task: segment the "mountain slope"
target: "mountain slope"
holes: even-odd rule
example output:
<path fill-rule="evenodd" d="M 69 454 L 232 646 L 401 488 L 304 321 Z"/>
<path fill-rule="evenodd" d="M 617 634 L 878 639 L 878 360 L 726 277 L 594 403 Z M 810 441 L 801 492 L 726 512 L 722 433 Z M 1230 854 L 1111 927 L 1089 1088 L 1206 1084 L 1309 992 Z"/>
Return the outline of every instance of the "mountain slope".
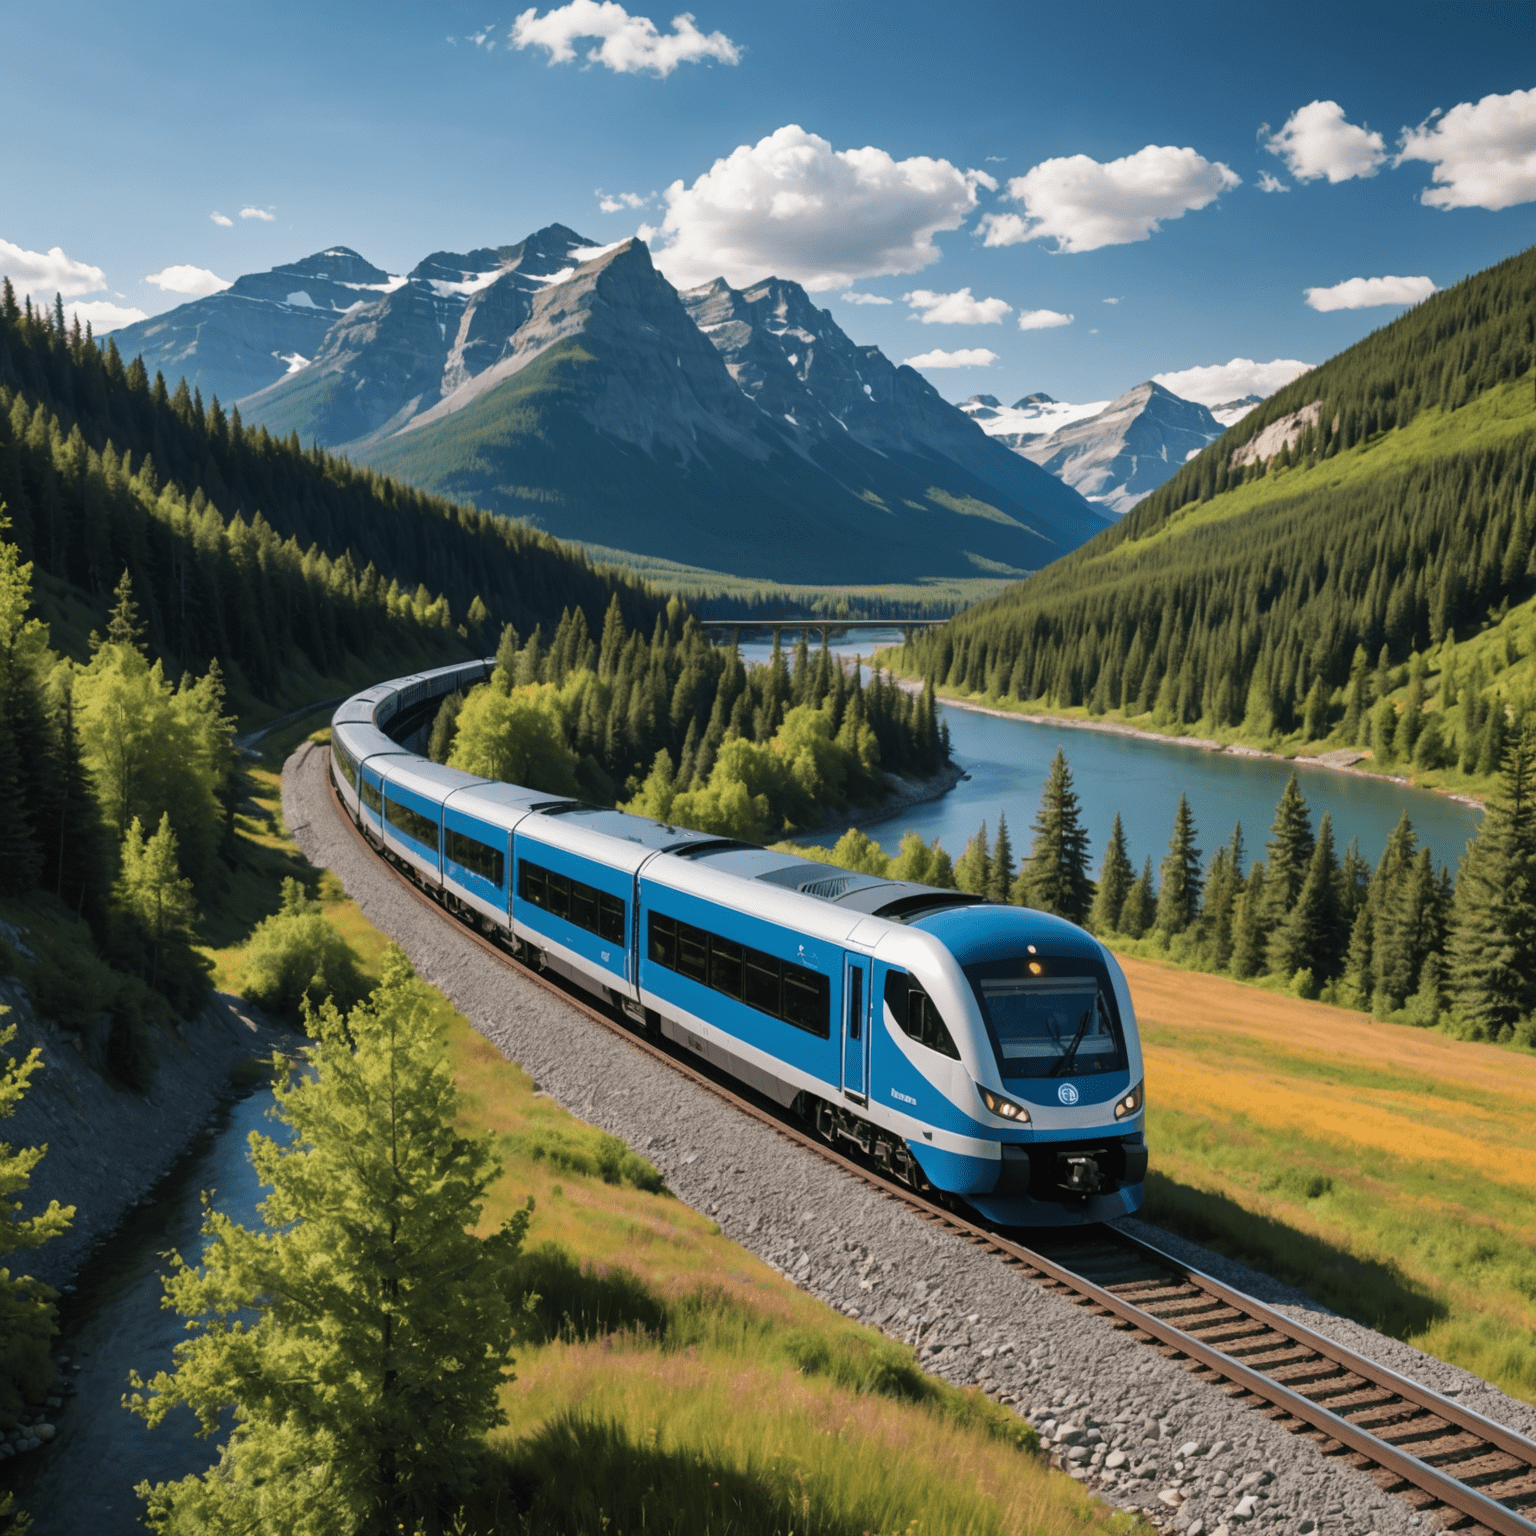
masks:
<path fill-rule="evenodd" d="M 1186 462 L 1222 434 L 1224 429 L 1205 406 L 1179 397 L 1150 380 L 1133 388 L 1090 418 L 1065 425 L 1041 437 L 1016 445 L 1017 452 L 1077 489 L 1083 496 L 1120 514 L 1128 511 Z"/>
<path fill-rule="evenodd" d="M 123 357 L 142 356 L 151 377 L 157 370 L 173 381 L 183 376 L 206 397 L 229 402 L 268 386 L 312 359 L 338 316 L 401 283 L 345 247 L 333 247 L 299 261 L 238 278 L 231 287 L 114 332 L 115 341 Z"/>
<path fill-rule="evenodd" d="M 577 233 L 556 224 L 515 245 L 458 254 L 438 251 L 427 257 L 390 291 L 336 319 L 308 365 L 240 403 L 247 418 L 280 434 L 296 429 L 303 438 L 334 446 L 355 442 L 403 425 L 499 358 L 507 341 L 530 316 L 534 298 L 545 286 L 573 270 L 573 253 L 589 246 Z"/>
<path fill-rule="evenodd" d="M 1080 543 L 1104 521 L 1068 488 L 992 444 L 910 369 L 895 369 L 874 349 L 856 349 L 822 312 L 811 310 L 839 362 L 814 389 L 795 377 L 787 331 L 751 323 L 754 301 L 770 310 L 805 299 L 791 284 L 740 301 L 750 314 L 733 348 L 699 327 L 691 307 L 735 303 L 722 293 L 685 303 L 655 270 L 644 244 L 632 240 L 543 285 L 497 361 L 409 416 L 349 445 L 349 454 L 423 487 L 530 520 L 558 536 L 739 574 L 801 582 L 893 581 L 1035 569 Z M 298 380 L 267 396 L 291 395 Z"/>
<path fill-rule="evenodd" d="M 1435 296 L 1265 401 L 1102 536 L 1041 574 L 964 614 L 938 636 L 916 644 L 906 661 L 941 685 L 1145 720 L 1158 729 L 1199 728 L 1266 742 L 1287 736 L 1373 747 L 1380 760 L 1417 752 L 1433 666 L 1455 677 L 1454 647 L 1536 592 L 1536 417 L 1529 378 L 1536 351 L 1536 252 L 1528 251 Z M 1430 755 L 1463 753 L 1494 716 L 1448 712 L 1457 693 L 1448 687 L 1433 701 L 1444 722 Z M 1419 668 L 1420 685 L 1399 743 L 1394 691 L 1408 681 L 1405 666 Z"/>

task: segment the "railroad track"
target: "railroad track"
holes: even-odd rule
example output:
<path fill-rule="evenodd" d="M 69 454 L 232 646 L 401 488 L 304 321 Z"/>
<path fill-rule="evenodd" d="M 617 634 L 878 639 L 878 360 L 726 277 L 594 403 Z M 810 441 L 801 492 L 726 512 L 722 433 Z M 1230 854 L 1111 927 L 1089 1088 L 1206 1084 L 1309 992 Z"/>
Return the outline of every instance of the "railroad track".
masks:
<path fill-rule="evenodd" d="M 1373 1478 L 1377 1486 L 1404 1499 L 1432 1525 L 1468 1536 L 1536 1536 L 1536 1443 L 1333 1341 L 1128 1233 L 1105 1227 L 1083 1237 L 1047 1235 L 1029 1247 L 916 1193 L 870 1165 L 856 1161 L 663 1042 L 650 1040 L 616 1010 L 606 1011 L 581 993 L 520 960 L 505 947 L 467 924 L 455 922 L 470 941 L 562 999 L 592 1021 L 794 1143 L 837 1165 L 851 1177 L 914 1210 L 924 1220 L 948 1230 L 1168 1357 L 1183 1360 L 1191 1372 Z M 379 861 L 421 904 L 448 918 L 445 908 L 393 862 Z M 371 854 L 379 855 L 347 813 L 326 773 L 331 802 L 350 832 Z"/>

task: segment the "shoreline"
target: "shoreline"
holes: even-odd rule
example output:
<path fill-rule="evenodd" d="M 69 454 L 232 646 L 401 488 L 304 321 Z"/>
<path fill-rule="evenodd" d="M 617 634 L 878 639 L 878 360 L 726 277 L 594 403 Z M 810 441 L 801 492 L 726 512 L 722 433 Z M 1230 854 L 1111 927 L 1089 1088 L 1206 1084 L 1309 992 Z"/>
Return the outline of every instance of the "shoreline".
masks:
<path fill-rule="evenodd" d="M 855 830 L 894 817 L 907 810 L 942 798 L 967 776 L 965 769 L 952 758 L 939 773 L 924 779 L 909 779 L 895 773 L 887 775 L 896 787 L 876 806 L 850 809 L 849 813 L 835 815 L 813 827 L 800 829 L 785 835 L 784 841 L 798 841 L 839 831 Z"/>
<path fill-rule="evenodd" d="M 1351 747 L 1313 757 L 1292 756 L 1239 743 L 1225 744 L 1209 738 L 1165 735 L 1120 722 L 1083 720 L 1068 717 L 1003 709 L 936 691 L 936 701 L 952 707 L 998 718 L 1125 737 L 1237 757 L 1250 757 L 1288 763 L 1295 767 L 1311 767 L 1410 788 L 1447 799 L 1484 812 L 1487 802 L 1470 795 L 1417 784 L 1400 775 L 1365 770 L 1354 766 L 1369 755 Z M 900 677 L 897 684 L 910 693 L 921 692 L 921 684 Z"/>

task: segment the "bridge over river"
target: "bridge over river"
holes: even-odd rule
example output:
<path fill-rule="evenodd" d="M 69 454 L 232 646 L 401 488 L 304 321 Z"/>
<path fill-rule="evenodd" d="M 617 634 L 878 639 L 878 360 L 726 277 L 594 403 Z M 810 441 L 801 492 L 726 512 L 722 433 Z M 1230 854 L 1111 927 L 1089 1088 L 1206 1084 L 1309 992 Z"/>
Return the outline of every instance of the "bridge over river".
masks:
<path fill-rule="evenodd" d="M 740 645 L 743 634 L 771 631 L 774 645 L 779 646 L 786 631 L 796 635 L 819 635 L 822 645 L 827 646 L 831 633 L 902 631 L 904 642 L 910 642 L 913 632 L 938 628 L 948 623 L 949 619 L 842 619 L 807 618 L 763 620 L 733 619 L 699 620 L 700 627 L 719 642 L 728 636 L 733 645 Z"/>

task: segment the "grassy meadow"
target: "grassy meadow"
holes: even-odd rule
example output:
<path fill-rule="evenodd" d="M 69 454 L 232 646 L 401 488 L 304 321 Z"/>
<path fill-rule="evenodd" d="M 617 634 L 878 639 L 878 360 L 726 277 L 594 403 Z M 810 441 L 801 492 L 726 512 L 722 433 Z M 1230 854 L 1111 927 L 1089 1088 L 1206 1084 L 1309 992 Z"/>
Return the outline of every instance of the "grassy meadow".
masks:
<path fill-rule="evenodd" d="M 1514 1396 L 1536 1402 L 1536 1056 L 1489 1044 L 1466 1042 L 1155 961 L 1122 956 L 1136 1003 L 1147 1063 L 1148 1130 L 1153 1170 L 1148 1186 L 1148 1218 L 1306 1290 L 1324 1304 L 1489 1379 Z"/>
<path fill-rule="evenodd" d="M 507 1171 L 492 1192 L 483 1220 L 489 1231 L 532 1195 L 536 1209 L 513 1287 L 540 1299 L 525 1317 L 504 1404 L 510 1423 L 492 1439 L 492 1475 L 465 1516 L 467 1530 L 731 1533 L 735 1536 L 970 1536 L 1027 1531 L 1032 1536 L 1081 1536 L 1133 1528 L 1043 1461 L 1032 1429 L 975 1390 L 962 1391 L 923 1374 L 909 1349 L 824 1307 L 720 1233 L 715 1223 L 668 1195 L 655 1169 L 617 1140 L 571 1117 L 434 993 L 460 1086 L 464 1130 L 494 1132 Z M 240 865 L 206 929 L 217 985 L 239 991 L 243 962 L 241 935 L 278 905 L 277 884 L 285 874 L 303 876 L 370 978 L 376 978 L 387 944 L 331 875 L 308 868 L 286 831 L 280 809 L 281 760 L 317 721 L 287 723 L 265 741 L 239 815 Z"/>

